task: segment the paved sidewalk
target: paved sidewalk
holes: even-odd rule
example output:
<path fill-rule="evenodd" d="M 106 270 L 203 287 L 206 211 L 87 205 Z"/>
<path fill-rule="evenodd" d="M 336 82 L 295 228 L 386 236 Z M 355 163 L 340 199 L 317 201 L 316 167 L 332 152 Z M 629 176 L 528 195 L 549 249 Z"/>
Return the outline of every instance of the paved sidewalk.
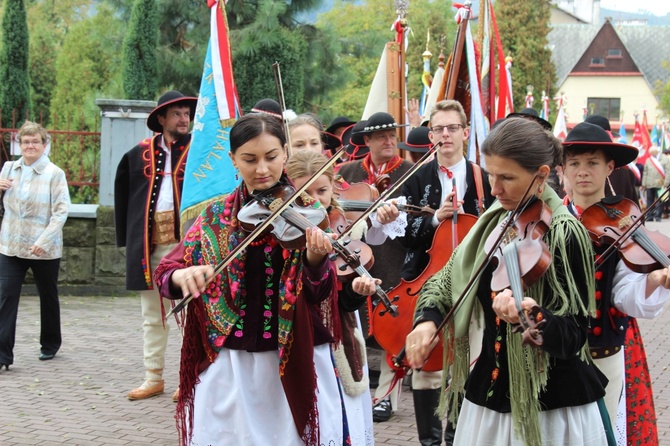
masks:
<path fill-rule="evenodd" d="M 141 316 L 139 298 L 62 297 L 63 348 L 53 361 L 39 361 L 39 299 L 27 296 L 22 298 L 20 305 L 14 364 L 9 371 L 0 370 L 0 446 L 27 445 L 177 445 L 171 395 L 177 384 L 180 336 L 173 323 L 168 348 L 166 374 L 166 394 L 148 400 L 131 402 L 126 399 L 126 393 L 143 381 Z M 651 321 L 639 320 L 645 343 L 653 381 L 656 410 L 659 421 L 660 445 L 670 446 L 670 332 L 670 307 L 660 317 Z M 375 424 L 375 436 L 377 444 L 405 446 L 418 443 L 410 391 L 404 389 L 400 407 L 389 422 Z"/>

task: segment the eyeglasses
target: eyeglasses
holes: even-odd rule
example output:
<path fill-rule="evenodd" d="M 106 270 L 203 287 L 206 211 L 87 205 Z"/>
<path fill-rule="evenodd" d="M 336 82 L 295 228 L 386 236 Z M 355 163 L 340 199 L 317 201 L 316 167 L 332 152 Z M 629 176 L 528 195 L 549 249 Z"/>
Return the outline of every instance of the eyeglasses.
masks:
<path fill-rule="evenodd" d="M 26 147 L 32 146 L 35 147 L 45 144 L 41 141 L 21 141 L 20 144 L 21 146 Z"/>
<path fill-rule="evenodd" d="M 448 129 L 446 130 L 451 134 L 455 133 L 461 128 L 465 128 L 465 126 L 461 124 L 450 124 L 452 125 L 442 126 L 435 126 L 431 127 L 431 132 L 439 134 L 443 133 L 444 129 Z"/>

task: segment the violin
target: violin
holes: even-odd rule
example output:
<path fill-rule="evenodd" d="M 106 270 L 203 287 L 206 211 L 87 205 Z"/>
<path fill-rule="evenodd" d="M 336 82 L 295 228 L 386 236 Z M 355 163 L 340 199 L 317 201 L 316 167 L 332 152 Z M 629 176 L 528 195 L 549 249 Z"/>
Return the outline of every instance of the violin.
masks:
<path fill-rule="evenodd" d="M 435 215 L 435 210 L 427 206 L 419 206 L 407 204 L 400 204 L 396 203 L 395 205 L 398 210 L 409 214 L 420 215 Z M 344 211 L 365 211 L 375 203 L 369 201 L 347 200 L 338 200 L 338 204 L 342 207 Z M 379 204 L 383 206 L 383 203 Z"/>
<path fill-rule="evenodd" d="M 340 158 L 345 151 L 344 147 L 340 149 L 300 187 L 296 190 L 279 205 L 274 207 L 272 213 L 261 223 L 242 241 L 226 255 L 226 257 L 219 262 L 214 269 L 214 276 L 218 275 L 224 269 L 245 249 L 255 240 L 264 234 L 266 230 L 278 217 L 287 208 L 317 179 Z M 187 294 L 177 303 L 172 308 L 166 315 L 164 320 L 167 320 L 171 315 L 183 310 L 189 303 L 193 299 L 193 295 Z"/>
<path fill-rule="evenodd" d="M 386 317 L 384 312 L 375 308 L 372 318 L 373 335 L 381 347 L 387 352 L 394 354 L 394 366 L 399 367 L 409 367 L 404 362 L 404 357 L 395 354 L 403 349 L 407 335 L 412 331 L 414 322 L 414 311 L 422 287 L 427 280 L 443 268 L 453 253 L 453 245 L 445 242 L 453 240 L 454 235 L 459 241 L 464 239 L 470 229 L 477 222 L 477 217 L 469 214 L 461 214 L 458 216 L 459 222 L 455 233 L 452 221 L 448 219 L 441 222 L 436 229 L 431 246 L 426 252 L 429 257 L 429 262 L 419 276 L 411 280 L 402 279 L 398 285 L 388 292 L 392 302 L 398 306 L 399 317 L 395 318 Z M 438 371 L 443 369 L 442 344 L 441 339 L 422 368 L 423 371 Z M 452 362 L 449 357 L 447 363 Z"/>
<path fill-rule="evenodd" d="M 525 205 L 523 211 L 518 214 L 511 225 L 505 225 L 504 233 L 500 227 L 492 232 L 486 241 L 484 250 L 491 255 L 494 268 L 491 284 L 491 291 L 499 292 L 506 288 L 511 288 L 519 314 L 520 326 L 515 330 L 523 333 L 522 345 L 531 345 L 538 348 L 543 342 L 541 331 L 544 320 L 537 320 L 540 313 L 539 307 L 535 306 L 528 315 L 522 310 L 521 305 L 525 290 L 540 278 L 548 270 L 552 260 L 552 255 L 542 239 L 549 229 L 552 217 L 552 212 L 548 205 L 538 198 L 531 198 Z M 497 239 L 502 241 L 495 246 Z"/>
<path fill-rule="evenodd" d="M 650 231 L 643 224 L 644 218 L 638 206 L 632 201 L 626 198 L 618 196 L 610 196 L 584 210 L 580 219 L 589 234 L 591 239 L 597 246 L 608 245 L 613 248 L 618 248 L 619 254 L 627 266 L 632 270 L 639 273 L 648 273 L 652 271 L 670 266 L 670 238 L 656 231 Z M 609 254 L 605 251 L 598 261 L 602 264 Z"/>
<path fill-rule="evenodd" d="M 329 223 L 327 218 L 320 223 L 327 225 L 323 227 L 315 223 L 317 219 L 313 214 L 312 210 L 319 210 L 318 215 L 327 216 L 326 211 L 322 206 L 314 207 L 310 205 L 315 202 L 309 195 L 305 194 L 299 198 L 303 203 L 311 204 L 304 209 L 300 206 L 293 205 L 280 212 L 279 217 L 272 224 L 272 232 L 277 238 L 280 244 L 287 249 L 297 249 L 304 246 L 305 242 L 304 236 L 308 228 L 316 228 L 325 229 Z M 237 216 L 242 228 L 249 228 L 262 223 L 275 207 L 280 206 L 285 197 L 293 196 L 294 190 L 293 185 L 283 184 L 257 194 L 251 194 L 254 200 L 240 209 Z M 335 254 L 329 258 L 334 261 L 338 258 L 342 260 L 338 267 L 343 273 L 348 267 L 358 275 L 372 278 L 370 274 L 361 262 L 361 256 L 357 253 L 353 253 L 345 246 L 352 242 L 346 240 L 342 241 L 336 239 L 331 241 Z M 378 284 L 375 292 L 380 298 L 382 303 L 391 314 L 397 314 L 397 308 L 392 303 Z"/>
<path fill-rule="evenodd" d="M 317 227 L 323 230 L 327 229 L 329 224 L 326 210 L 320 206 L 313 206 L 314 201 L 308 194 L 304 193 L 295 200 L 293 205 L 280 213 L 280 217 L 273 221 L 268 229 L 276 238 L 284 249 L 300 249 L 306 245 L 305 229 L 309 227 Z M 243 230 L 250 232 L 270 215 L 272 208 L 283 202 L 283 200 L 294 192 L 294 188 L 287 184 L 281 184 L 256 194 L 252 194 L 253 200 L 239 210 L 238 219 Z"/>
<path fill-rule="evenodd" d="M 360 257 L 360 262 L 367 271 L 374 265 L 374 257 L 371 248 L 365 243 L 359 240 L 348 240 L 341 242 L 350 250 Z M 347 228 L 349 223 L 344 213 L 337 208 L 332 208 L 328 214 L 329 227 L 334 233 L 339 235 Z M 345 282 L 349 281 L 354 277 L 360 275 L 343 259 L 339 257 L 334 260 L 337 270 L 338 280 Z"/>
<path fill-rule="evenodd" d="M 510 260 L 505 269 L 508 279 L 507 286 L 511 285 L 516 304 L 523 333 L 522 345 L 529 344 L 537 347 L 543 343 L 541 330 L 545 322 L 541 317 L 541 311 L 538 306 L 534 306 L 527 316 L 521 307 L 523 292 L 517 246 L 523 239 L 518 235 L 529 235 L 532 240 L 543 243 L 541 234 L 537 231 L 526 231 L 530 229 L 548 227 L 551 221 L 551 211 L 545 203 L 539 200 L 543 207 L 539 211 L 535 208 L 534 217 L 526 225 L 515 225 L 516 221 L 531 204 L 535 204 L 533 200 L 526 200 L 532 187 L 540 176 L 536 175 L 530 183 L 516 207 L 497 232 L 497 237 L 493 243 L 494 235 L 488 238 L 486 244 L 489 248 L 484 259 L 471 276 L 465 287 L 431 337 L 431 343 L 438 337 L 445 327 L 453 318 L 485 270 L 491 263 L 503 243 L 503 239 L 507 239 L 507 245 L 511 246 L 506 250 L 514 255 L 503 256 L 504 261 Z M 402 362 L 406 354 L 405 347 L 393 360 L 397 364 Z M 506 287 L 505 280 L 498 279 L 498 286 Z M 529 275 L 525 284 L 529 287 L 532 283 Z M 498 262 L 498 268 L 502 262 L 499 256 Z M 514 226 L 514 232 L 507 231 Z M 543 224 L 538 223 L 541 219 Z M 543 253 L 542 259 L 546 258 Z M 528 216 L 533 217 L 533 213 Z"/>
<path fill-rule="evenodd" d="M 347 220 L 357 220 L 362 213 L 367 210 L 369 206 L 364 208 L 360 207 L 356 207 L 354 208 L 342 206 L 342 202 L 353 201 L 374 202 L 379 196 L 379 190 L 373 185 L 362 182 L 350 184 L 337 180 L 333 182 L 333 195 L 336 199 L 338 203 L 344 209 Z"/>

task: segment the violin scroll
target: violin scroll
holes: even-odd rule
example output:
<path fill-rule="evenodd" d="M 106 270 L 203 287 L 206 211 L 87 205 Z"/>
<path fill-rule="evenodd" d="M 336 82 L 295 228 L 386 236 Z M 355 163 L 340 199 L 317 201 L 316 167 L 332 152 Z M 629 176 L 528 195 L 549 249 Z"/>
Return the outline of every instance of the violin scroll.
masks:
<path fill-rule="evenodd" d="M 542 330 L 546 322 L 539 306 L 534 305 L 527 314 L 524 315 L 520 314 L 520 321 L 524 321 L 512 331 L 522 333 L 522 345 L 528 345 L 535 348 L 540 347 L 543 343 Z"/>

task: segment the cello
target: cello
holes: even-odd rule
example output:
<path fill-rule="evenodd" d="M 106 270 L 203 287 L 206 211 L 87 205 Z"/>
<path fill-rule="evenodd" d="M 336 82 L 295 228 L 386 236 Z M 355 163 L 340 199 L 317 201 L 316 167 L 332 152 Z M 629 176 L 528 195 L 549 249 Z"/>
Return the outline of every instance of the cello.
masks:
<path fill-rule="evenodd" d="M 401 279 L 400 283 L 387 293 L 392 302 L 398 306 L 398 317 L 392 318 L 388 317 L 383 309 L 375 308 L 372 317 L 373 336 L 384 350 L 392 355 L 402 350 L 405 344 L 405 338 L 413 328 L 414 310 L 422 285 L 432 276 L 444 267 L 457 245 L 467 234 L 478 219 L 474 215 L 454 213 L 451 219 L 442 221 L 436 229 L 431 246 L 426 252 L 430 260 L 420 275 L 412 280 Z M 438 347 L 434 349 L 432 353 L 422 370 L 427 371 L 443 370 L 442 345 L 440 340 Z M 457 194 L 454 193 L 453 207 L 457 210 Z M 397 367 L 408 367 L 401 362 L 393 365 Z M 455 179 L 453 189 L 456 192 Z"/>

